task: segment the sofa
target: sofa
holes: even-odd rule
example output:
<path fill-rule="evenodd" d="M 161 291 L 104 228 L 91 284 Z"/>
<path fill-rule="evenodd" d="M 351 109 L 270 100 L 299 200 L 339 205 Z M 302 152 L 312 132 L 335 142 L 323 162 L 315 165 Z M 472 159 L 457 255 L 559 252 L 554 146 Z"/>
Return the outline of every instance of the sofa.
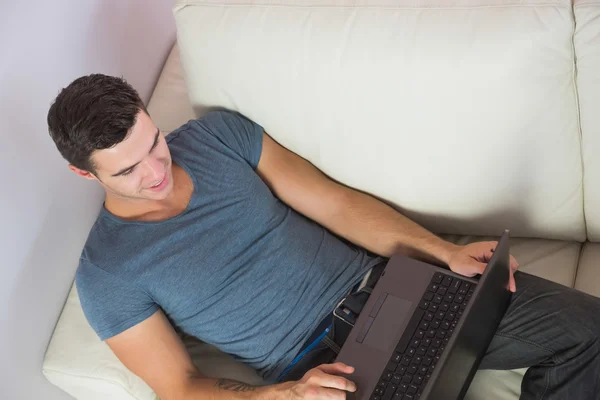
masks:
<path fill-rule="evenodd" d="M 506 227 L 512 231 L 511 250 L 522 270 L 600 297 L 600 121 L 600 0 L 409 0 L 178 0 L 173 9 L 177 27 L 177 42 L 168 57 L 148 105 L 149 114 L 162 131 L 169 132 L 190 119 L 201 117 L 207 108 L 218 106 L 238 111 L 261 124 L 276 141 L 305 158 L 335 180 L 379 198 L 447 240 L 460 244 L 497 238 Z M 42 371 L 50 381 L 78 399 L 157 399 L 151 388 L 124 367 L 86 322 L 73 284 L 47 350 Z M 232 378 L 255 384 L 263 383 L 255 372 L 212 346 L 180 333 L 199 370 L 208 376 Z M 466 399 L 507 400 L 519 398 L 523 370 L 477 372 Z"/>

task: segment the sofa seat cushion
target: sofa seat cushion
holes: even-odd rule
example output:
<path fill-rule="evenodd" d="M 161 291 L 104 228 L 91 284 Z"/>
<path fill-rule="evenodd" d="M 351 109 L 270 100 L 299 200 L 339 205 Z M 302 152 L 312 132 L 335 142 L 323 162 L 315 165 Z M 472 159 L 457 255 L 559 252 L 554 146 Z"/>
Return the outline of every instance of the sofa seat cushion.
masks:
<path fill-rule="evenodd" d="M 101 342 L 87 322 L 81 308 L 75 285 L 73 285 L 49 345 L 43 365 L 43 372 L 50 381 L 78 399 L 87 400 L 111 399 L 116 400 L 156 400 L 156 396 L 149 386 L 128 370 L 116 357 L 105 343 Z M 535 239 L 512 239 L 512 252 L 520 263 L 522 270 L 544 277 L 569 286 L 573 285 L 580 248 L 580 243 Z M 254 384 L 261 384 L 261 379 L 251 369 L 235 361 L 212 346 L 203 343 L 194 338 L 182 335 L 185 344 L 201 372 L 209 376 L 235 379 Z M 479 371 L 466 398 L 470 400 L 511 400 L 518 399 L 520 384 L 524 370 L 517 371 Z M 449 240 L 459 243 L 488 239 L 488 238 L 450 236 Z"/>
<path fill-rule="evenodd" d="M 600 260 L 600 243 L 594 243 L 586 242 L 583 247 L 579 263 L 574 287 L 579 290 L 597 297 L 600 297 L 600 264 L 598 260 Z"/>

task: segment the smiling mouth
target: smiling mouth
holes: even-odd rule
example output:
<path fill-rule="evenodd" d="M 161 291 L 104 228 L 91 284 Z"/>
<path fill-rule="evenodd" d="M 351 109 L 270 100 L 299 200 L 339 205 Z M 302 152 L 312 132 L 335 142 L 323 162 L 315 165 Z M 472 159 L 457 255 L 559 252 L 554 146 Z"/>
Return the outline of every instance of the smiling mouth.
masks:
<path fill-rule="evenodd" d="M 165 178 L 164 176 L 163 179 L 159 182 L 156 184 L 152 186 L 151 187 L 151 188 L 155 188 L 161 185 Z"/>

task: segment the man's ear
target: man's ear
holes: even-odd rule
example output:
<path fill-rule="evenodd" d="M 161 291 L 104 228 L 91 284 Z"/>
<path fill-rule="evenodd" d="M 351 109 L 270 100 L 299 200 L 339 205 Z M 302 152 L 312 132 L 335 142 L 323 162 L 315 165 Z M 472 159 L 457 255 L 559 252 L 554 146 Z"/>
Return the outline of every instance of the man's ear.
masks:
<path fill-rule="evenodd" d="M 69 163 L 68 167 L 69 169 L 79 176 L 80 176 L 86 179 L 93 180 L 97 180 L 97 178 L 91 172 L 80 169 Z"/>

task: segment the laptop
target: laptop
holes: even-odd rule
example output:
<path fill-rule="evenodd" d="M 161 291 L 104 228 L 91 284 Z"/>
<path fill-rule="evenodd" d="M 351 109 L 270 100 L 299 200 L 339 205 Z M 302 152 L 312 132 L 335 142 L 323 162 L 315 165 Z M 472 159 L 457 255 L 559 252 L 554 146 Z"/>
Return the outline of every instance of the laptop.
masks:
<path fill-rule="evenodd" d="M 509 259 L 509 232 L 505 230 L 487 267 L 479 279 L 469 278 L 436 266 L 398 255 L 391 257 L 336 359 L 356 368 L 349 378 L 357 384 L 357 392 L 347 394 L 347 399 L 364 400 L 450 400 L 463 398 L 503 316 L 508 308 L 511 293 L 508 288 L 510 270 Z"/>

